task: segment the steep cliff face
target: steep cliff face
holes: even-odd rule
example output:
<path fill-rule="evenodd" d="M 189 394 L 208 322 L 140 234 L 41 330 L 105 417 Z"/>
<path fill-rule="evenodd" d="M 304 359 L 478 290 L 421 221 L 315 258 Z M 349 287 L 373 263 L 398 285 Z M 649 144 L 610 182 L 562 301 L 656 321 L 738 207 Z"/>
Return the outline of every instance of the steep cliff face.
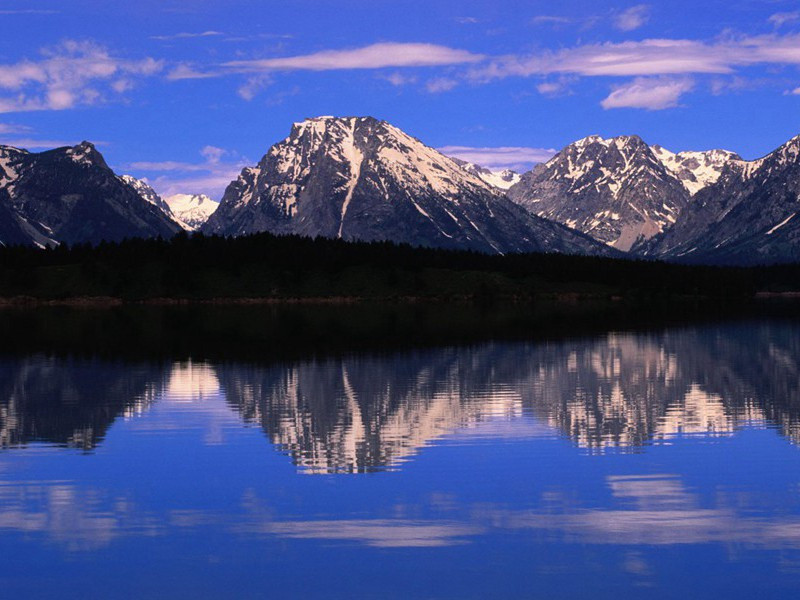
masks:
<path fill-rule="evenodd" d="M 0 147 L 0 244 L 52 245 L 64 242 L 68 243 L 114 241 L 129 237 L 170 237 L 180 230 L 179 226 L 160 208 L 142 197 L 137 189 L 110 169 L 101 155 L 91 143 L 84 142 L 76 146 L 61 148 L 39 153 L 33 153 L 5 146 Z"/>

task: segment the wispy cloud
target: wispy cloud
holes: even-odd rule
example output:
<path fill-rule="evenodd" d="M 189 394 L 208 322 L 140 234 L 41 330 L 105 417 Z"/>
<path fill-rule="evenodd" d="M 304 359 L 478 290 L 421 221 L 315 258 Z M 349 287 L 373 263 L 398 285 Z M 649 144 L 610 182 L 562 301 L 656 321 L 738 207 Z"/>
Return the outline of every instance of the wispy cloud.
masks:
<path fill-rule="evenodd" d="M 248 160 L 235 152 L 207 144 L 198 152 L 203 160 L 197 162 L 175 161 L 143 161 L 133 162 L 123 166 L 125 170 L 133 171 L 137 176 L 143 176 L 158 193 L 164 197 L 180 193 L 202 193 L 218 200 L 230 182 L 236 179 L 242 168 L 250 164 Z"/>
<path fill-rule="evenodd" d="M 0 65 L 0 92 L 5 91 L 7 95 L 0 95 L 0 113 L 48 110 L 61 110 L 83 105 L 95 104 L 104 100 L 108 94 L 117 95 L 133 87 L 133 78 L 151 76 L 162 70 L 163 62 L 150 58 L 130 60 L 113 57 L 105 47 L 86 41 L 68 40 L 53 48 L 42 49 L 40 60 L 24 60 L 14 63 Z"/>
<path fill-rule="evenodd" d="M 572 19 L 563 16 L 551 15 L 539 15 L 534 17 L 530 20 L 531 24 L 538 25 L 558 25 L 571 23 Z"/>
<path fill-rule="evenodd" d="M 433 44 L 419 43 L 387 43 L 374 44 L 360 48 L 341 50 L 326 50 L 314 53 L 287 57 L 233 61 L 222 64 L 228 69 L 245 72 L 266 71 L 310 70 L 315 71 L 373 69 L 400 67 L 420 67 L 474 63 L 483 60 L 484 56 L 467 51 Z"/>
<path fill-rule="evenodd" d="M 35 130 L 30 126 L 14 123 L 0 123 L 0 145 L 4 145 L 31 150 L 48 149 L 74 145 L 80 141 L 76 139 L 67 139 L 41 138 L 37 137 Z M 106 142 L 96 142 L 96 145 L 102 145 Z"/>
<path fill-rule="evenodd" d="M 27 137 L 7 137 L 0 134 L 0 145 L 4 145 L 31 150 L 51 149 L 68 146 L 72 146 L 80 142 L 76 139 L 69 140 L 65 139 L 42 139 Z M 100 143 L 95 143 L 95 145 L 100 145 Z"/>
<path fill-rule="evenodd" d="M 768 22 L 772 24 L 774 27 L 778 28 L 788 23 L 796 22 L 800 20 L 800 11 L 796 11 L 792 12 L 781 12 L 772 14 L 768 19 Z"/>
<path fill-rule="evenodd" d="M 427 91 L 431 93 L 440 93 L 452 90 L 458 85 L 458 81 L 455 79 L 447 77 L 441 77 L 435 78 L 427 82 L 426 87 Z"/>
<path fill-rule="evenodd" d="M 253 100 L 259 92 L 266 88 L 271 82 L 271 77 L 267 74 L 258 74 L 247 79 L 237 90 L 237 94 L 243 99 L 247 101 Z"/>
<path fill-rule="evenodd" d="M 643 26 L 649 21 L 650 15 L 650 6 L 645 4 L 640 4 L 627 9 L 616 15 L 613 22 L 615 27 L 622 31 L 633 31 Z"/>
<path fill-rule="evenodd" d="M 0 134 L 16 134 L 27 133 L 33 130 L 28 126 L 11 123 L 0 123 Z"/>
<path fill-rule="evenodd" d="M 600 103 L 604 109 L 623 108 L 634 108 L 650 110 L 661 110 L 677 106 L 682 95 L 692 90 L 695 82 L 690 78 L 647 78 L 641 77 L 635 79 L 631 82 L 618 86 Z"/>
<path fill-rule="evenodd" d="M 181 63 L 171 68 L 167 75 L 167 79 L 171 81 L 195 79 L 204 79 L 218 77 L 221 73 L 217 72 L 200 70 L 195 66 L 185 63 Z"/>
<path fill-rule="evenodd" d="M 458 146 L 453 145 L 437 148 L 443 154 L 495 170 L 502 169 L 510 169 L 518 171 L 528 170 L 535 164 L 547 161 L 556 154 L 557 150 L 550 148 L 520 147 L 480 147 Z"/>
<path fill-rule="evenodd" d="M 200 32 L 182 32 L 173 34 L 165 35 L 151 36 L 151 39 L 163 41 L 168 41 L 180 39 L 188 39 L 195 38 L 212 37 L 225 35 L 223 32 L 212 30 Z"/>
<path fill-rule="evenodd" d="M 0 11 L 0 15 L 47 15 L 60 14 L 60 11 L 56 10 L 40 9 L 4 9 Z"/>
<path fill-rule="evenodd" d="M 407 75 L 403 73 L 399 72 L 393 72 L 383 78 L 395 87 L 399 87 L 416 83 L 418 79 L 413 75 Z"/>
<path fill-rule="evenodd" d="M 590 44 L 524 56 L 509 56 L 497 58 L 470 71 L 470 78 L 479 81 L 486 81 L 497 78 L 565 73 L 583 76 L 637 76 L 693 74 L 728 74 L 737 68 L 761 64 L 800 65 L 800 35 L 770 35 L 748 37 L 730 37 L 710 43 L 683 39 L 650 39 L 617 43 Z"/>

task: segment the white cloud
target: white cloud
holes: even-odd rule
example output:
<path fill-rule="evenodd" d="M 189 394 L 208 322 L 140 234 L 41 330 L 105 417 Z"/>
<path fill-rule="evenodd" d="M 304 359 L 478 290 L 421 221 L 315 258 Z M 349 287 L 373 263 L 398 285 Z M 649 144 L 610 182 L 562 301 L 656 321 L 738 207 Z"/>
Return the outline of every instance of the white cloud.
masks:
<path fill-rule="evenodd" d="M 570 85 L 575 82 L 575 77 L 566 76 L 562 76 L 553 81 L 546 81 L 536 85 L 536 89 L 540 94 L 553 97 L 566 95 L 570 93 Z"/>
<path fill-rule="evenodd" d="M 772 24 L 776 28 L 780 27 L 788 23 L 795 22 L 800 20 L 800 11 L 793 12 L 781 12 L 773 14 L 768 18 L 768 22 Z"/>
<path fill-rule="evenodd" d="M 277 58 L 224 62 L 224 67 L 237 71 L 249 72 L 258 71 L 301 70 L 323 71 L 332 70 L 375 69 L 394 67 L 416 67 L 473 63 L 483 60 L 483 56 L 466 51 L 432 44 L 418 43 L 379 43 L 360 48 L 344 50 L 325 50 L 311 54 Z"/>
<path fill-rule="evenodd" d="M 211 30 L 206 31 L 193 33 L 194 32 L 182 32 L 169 35 L 151 36 L 151 39 L 166 41 L 180 39 L 185 39 L 221 36 L 225 34 L 222 32 Z"/>
<path fill-rule="evenodd" d="M 271 82 L 270 76 L 266 74 L 260 74 L 248 78 L 245 83 L 238 88 L 237 93 L 241 98 L 247 101 L 250 101 L 256 97 L 258 93 L 268 86 Z"/>
<path fill-rule="evenodd" d="M 650 15 L 650 6 L 645 4 L 641 4 L 632 7 L 618 14 L 614 20 L 614 26 L 621 31 L 632 31 L 641 27 L 649 21 Z"/>
<path fill-rule="evenodd" d="M 399 87 L 411 84 L 416 83 L 418 77 L 411 75 L 406 75 L 402 73 L 398 72 L 394 72 L 383 78 L 394 86 Z"/>
<path fill-rule="evenodd" d="M 557 150 L 550 148 L 518 147 L 480 147 L 458 146 L 453 145 L 438 148 L 439 151 L 446 155 L 480 165 L 494 170 L 505 169 L 510 169 L 518 171 L 524 171 L 529 169 L 536 163 L 546 162 L 556 154 Z"/>
<path fill-rule="evenodd" d="M 201 71 L 186 63 L 180 63 L 169 71 L 167 75 L 167 80 L 173 81 L 191 79 L 201 79 L 212 78 L 220 76 L 220 72 Z"/>
<path fill-rule="evenodd" d="M 220 198 L 228 184 L 235 180 L 243 168 L 249 164 L 248 160 L 235 152 L 207 144 L 199 152 L 204 160 L 196 163 L 181 161 L 140 161 L 124 165 L 123 169 L 134 171 L 138 176 L 145 175 L 151 186 L 164 197 L 180 193 L 192 194 L 201 193 L 216 199 Z"/>
<path fill-rule="evenodd" d="M 0 96 L 0 112 L 16 112 L 40 110 L 62 110 L 81 105 L 95 104 L 104 98 L 104 92 L 120 93 L 120 88 L 129 89 L 132 85 L 131 78 L 152 76 L 163 68 L 163 63 L 154 59 L 126 60 L 113 57 L 107 49 L 91 42 L 68 40 L 53 48 L 43 49 L 40 60 L 24 60 L 14 63 L 0 64 L 0 90 L 8 91 L 10 95 Z M 124 86 L 119 81 L 129 81 Z"/>
<path fill-rule="evenodd" d="M 650 39 L 617 43 L 589 44 L 552 52 L 548 51 L 526 56 L 509 56 L 496 58 L 485 65 L 472 68 L 467 76 L 475 81 L 484 82 L 503 77 L 541 75 L 561 73 L 583 76 L 634 76 L 700 74 L 730 74 L 737 68 L 762 64 L 785 65 L 800 65 L 800 34 L 782 36 L 771 34 L 759 36 L 723 38 L 711 43 L 682 39 Z"/>
<path fill-rule="evenodd" d="M 0 134 L 16 134 L 27 133 L 33 130 L 30 127 L 23 125 L 11 123 L 0 123 Z"/>
<path fill-rule="evenodd" d="M 540 15 L 532 18 L 530 22 L 535 25 L 560 25 L 567 24 L 573 22 L 569 18 L 561 16 L 551 15 Z"/>
<path fill-rule="evenodd" d="M 689 78 L 645 78 L 641 77 L 635 79 L 631 82 L 618 86 L 600 103 L 604 109 L 621 108 L 634 108 L 652 110 L 661 110 L 677 106 L 681 96 L 693 89 L 695 83 Z"/>
<path fill-rule="evenodd" d="M 426 87 L 427 91 L 431 93 L 439 93 L 449 91 L 453 89 L 458 85 L 458 81 L 454 79 L 445 77 L 433 79 L 427 82 Z"/>

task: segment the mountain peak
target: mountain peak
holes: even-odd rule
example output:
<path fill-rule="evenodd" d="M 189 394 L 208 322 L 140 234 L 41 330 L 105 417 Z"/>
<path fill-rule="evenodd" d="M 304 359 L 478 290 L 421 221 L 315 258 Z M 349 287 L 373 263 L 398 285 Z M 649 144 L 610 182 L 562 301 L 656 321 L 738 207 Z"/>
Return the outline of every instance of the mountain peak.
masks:
<path fill-rule="evenodd" d="M 72 147 L 66 148 L 66 155 L 72 159 L 76 163 L 89 166 L 93 165 L 108 168 L 108 166 L 100 152 L 96 149 L 95 145 L 88 141 L 84 141 Z"/>
<path fill-rule="evenodd" d="M 255 168 L 246 168 L 227 189 L 219 207 L 202 230 L 232 236 L 262 231 L 353 240 L 385 240 L 422 246 L 468 249 L 491 253 L 546 251 L 606 253 L 606 249 L 584 236 L 534 217 L 508 200 L 502 193 L 449 158 L 391 124 L 372 117 L 343 117 L 321 116 L 293 124 L 290 136 L 271 147 Z"/>
<path fill-rule="evenodd" d="M 184 229 L 190 231 L 194 231 L 199 230 L 216 210 L 220 204 L 204 194 L 175 194 L 165 198 L 165 202 L 169 207 L 172 213 Z"/>

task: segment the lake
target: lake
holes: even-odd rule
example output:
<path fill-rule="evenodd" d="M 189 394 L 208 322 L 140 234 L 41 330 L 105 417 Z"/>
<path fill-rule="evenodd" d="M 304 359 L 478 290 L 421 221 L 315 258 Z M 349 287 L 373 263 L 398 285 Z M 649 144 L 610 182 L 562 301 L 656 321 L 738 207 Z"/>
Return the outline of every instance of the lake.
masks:
<path fill-rule="evenodd" d="M 89 310 L 55 309 L 0 311 L 0 332 L 7 341 L 0 355 L 0 593 L 5 598 L 516 598 L 787 598 L 800 590 L 800 321 L 784 314 L 704 317 L 631 323 L 577 311 L 557 318 L 535 307 L 507 314 L 493 307 L 371 310 L 356 306 L 336 307 Z"/>

